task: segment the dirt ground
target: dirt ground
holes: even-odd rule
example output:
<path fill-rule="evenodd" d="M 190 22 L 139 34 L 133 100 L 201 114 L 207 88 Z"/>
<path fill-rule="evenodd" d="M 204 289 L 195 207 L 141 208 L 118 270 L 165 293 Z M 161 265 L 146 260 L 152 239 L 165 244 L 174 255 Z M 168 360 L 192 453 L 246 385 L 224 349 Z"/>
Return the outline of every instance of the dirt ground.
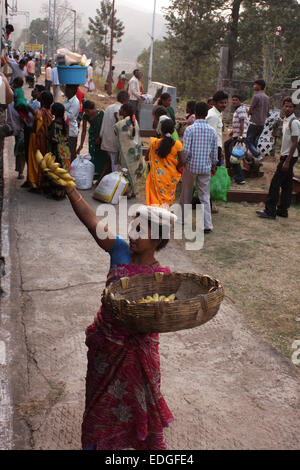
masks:
<path fill-rule="evenodd" d="M 6 194 L 5 208 L 9 234 L 5 243 L 9 243 L 10 262 L 7 266 L 7 282 L 10 292 L 1 304 L 1 329 L 7 332 L 7 350 L 10 399 L 7 403 L 7 415 L 11 417 L 11 430 L 6 432 L 5 448 L 45 450 L 63 450 L 80 449 L 80 431 L 84 406 L 86 362 L 85 329 L 91 322 L 99 307 L 108 268 L 108 257 L 98 247 L 73 213 L 67 201 L 56 202 L 22 190 L 13 170 L 12 143 L 9 139 L 6 144 L 10 150 L 6 156 Z M 208 324 L 198 329 L 161 336 L 162 386 L 163 393 L 176 419 L 165 433 L 169 449 L 299 449 L 299 373 L 294 366 L 250 328 L 241 311 L 227 298 L 218 316 Z M 161 263 L 179 271 L 208 272 L 224 281 L 227 294 L 231 293 L 239 272 L 238 256 L 233 245 L 227 255 L 235 273 L 231 279 L 221 271 L 221 262 L 226 265 L 227 259 L 218 260 L 219 250 L 213 248 L 213 238 L 207 241 L 205 251 L 196 258 L 195 253 L 188 254 L 181 243 L 173 242 L 160 256 Z M 224 234 L 227 217 L 222 207 L 217 223 Z M 91 190 L 83 195 L 95 209 L 98 204 L 91 198 Z M 250 284 L 249 297 L 255 293 Z"/>

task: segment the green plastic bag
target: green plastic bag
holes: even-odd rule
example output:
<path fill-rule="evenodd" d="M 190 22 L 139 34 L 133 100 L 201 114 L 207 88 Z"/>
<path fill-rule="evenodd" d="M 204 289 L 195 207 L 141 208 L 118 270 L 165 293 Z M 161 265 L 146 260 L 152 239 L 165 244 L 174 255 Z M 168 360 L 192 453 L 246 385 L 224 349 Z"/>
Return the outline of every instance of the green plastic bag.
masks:
<path fill-rule="evenodd" d="M 211 199 L 215 201 L 219 201 L 218 200 L 227 202 L 227 196 L 231 186 L 231 178 L 229 177 L 227 169 L 224 167 L 217 167 L 216 175 L 211 178 L 210 190 L 211 192 Z"/>
<path fill-rule="evenodd" d="M 222 167 L 217 167 L 217 171 L 215 176 L 211 178 L 211 199 L 216 201 L 221 200 L 227 202 L 227 197 L 229 190 L 231 186 L 231 180 L 229 176 L 226 168 Z M 195 191 L 194 194 L 194 198 L 198 200 L 198 194 L 196 181 L 195 179 L 194 187 Z"/>

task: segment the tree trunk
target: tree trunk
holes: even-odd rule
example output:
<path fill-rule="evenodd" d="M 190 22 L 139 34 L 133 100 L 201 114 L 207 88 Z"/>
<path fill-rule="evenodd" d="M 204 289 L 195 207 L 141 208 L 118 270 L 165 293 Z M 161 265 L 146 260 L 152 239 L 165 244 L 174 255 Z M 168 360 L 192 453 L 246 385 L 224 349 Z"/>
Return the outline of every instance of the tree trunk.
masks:
<path fill-rule="evenodd" d="M 243 0 L 233 0 L 232 6 L 231 19 L 229 30 L 228 40 L 229 48 L 229 52 L 228 75 L 228 80 L 232 80 L 233 76 L 235 56 L 238 42 L 239 28 L 238 29 L 239 23 L 241 5 Z"/>

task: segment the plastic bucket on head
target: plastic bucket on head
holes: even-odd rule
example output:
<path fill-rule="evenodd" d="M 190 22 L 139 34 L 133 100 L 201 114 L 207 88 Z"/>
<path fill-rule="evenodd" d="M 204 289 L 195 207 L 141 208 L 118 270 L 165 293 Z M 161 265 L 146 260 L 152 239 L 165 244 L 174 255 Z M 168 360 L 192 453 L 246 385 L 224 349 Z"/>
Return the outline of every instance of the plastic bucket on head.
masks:
<path fill-rule="evenodd" d="M 81 85 L 86 83 L 87 71 L 88 67 L 74 65 L 74 66 L 57 66 L 59 79 L 60 84 L 67 85 L 67 84 L 72 85 Z"/>

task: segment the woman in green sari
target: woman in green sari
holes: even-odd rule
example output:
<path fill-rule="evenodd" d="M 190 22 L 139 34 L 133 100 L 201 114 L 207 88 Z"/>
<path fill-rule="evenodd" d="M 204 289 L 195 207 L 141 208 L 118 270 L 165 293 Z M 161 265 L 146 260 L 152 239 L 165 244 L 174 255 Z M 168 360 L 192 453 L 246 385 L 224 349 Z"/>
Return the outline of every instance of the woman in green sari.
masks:
<path fill-rule="evenodd" d="M 120 110 L 120 116 L 124 117 L 114 127 L 118 140 L 119 153 L 118 154 L 118 163 L 122 169 L 124 168 L 128 170 L 126 177 L 129 182 L 129 189 L 127 195 L 130 198 L 136 198 L 138 190 L 137 185 L 138 180 L 142 178 L 146 169 L 146 164 L 142 154 L 142 146 L 139 126 L 133 111 L 133 107 L 129 104 L 124 104 Z"/>
<path fill-rule="evenodd" d="M 175 127 L 176 125 L 176 117 L 174 109 L 171 105 L 172 103 L 172 98 L 170 94 L 168 93 L 163 93 L 158 101 L 158 106 L 162 106 L 166 108 L 169 116 L 172 120 Z"/>
<path fill-rule="evenodd" d="M 109 154 L 105 151 L 101 149 L 101 143 L 100 133 L 103 119 L 104 115 L 104 111 L 99 111 L 97 110 L 94 102 L 90 101 L 85 101 L 83 107 L 83 126 L 81 138 L 81 144 L 77 150 L 77 154 L 80 154 L 83 148 L 86 137 L 87 129 L 87 125 L 89 122 L 89 152 L 92 158 L 91 161 L 95 166 L 95 177 L 100 180 L 106 174 L 107 174 L 110 168 L 110 159 Z"/>

